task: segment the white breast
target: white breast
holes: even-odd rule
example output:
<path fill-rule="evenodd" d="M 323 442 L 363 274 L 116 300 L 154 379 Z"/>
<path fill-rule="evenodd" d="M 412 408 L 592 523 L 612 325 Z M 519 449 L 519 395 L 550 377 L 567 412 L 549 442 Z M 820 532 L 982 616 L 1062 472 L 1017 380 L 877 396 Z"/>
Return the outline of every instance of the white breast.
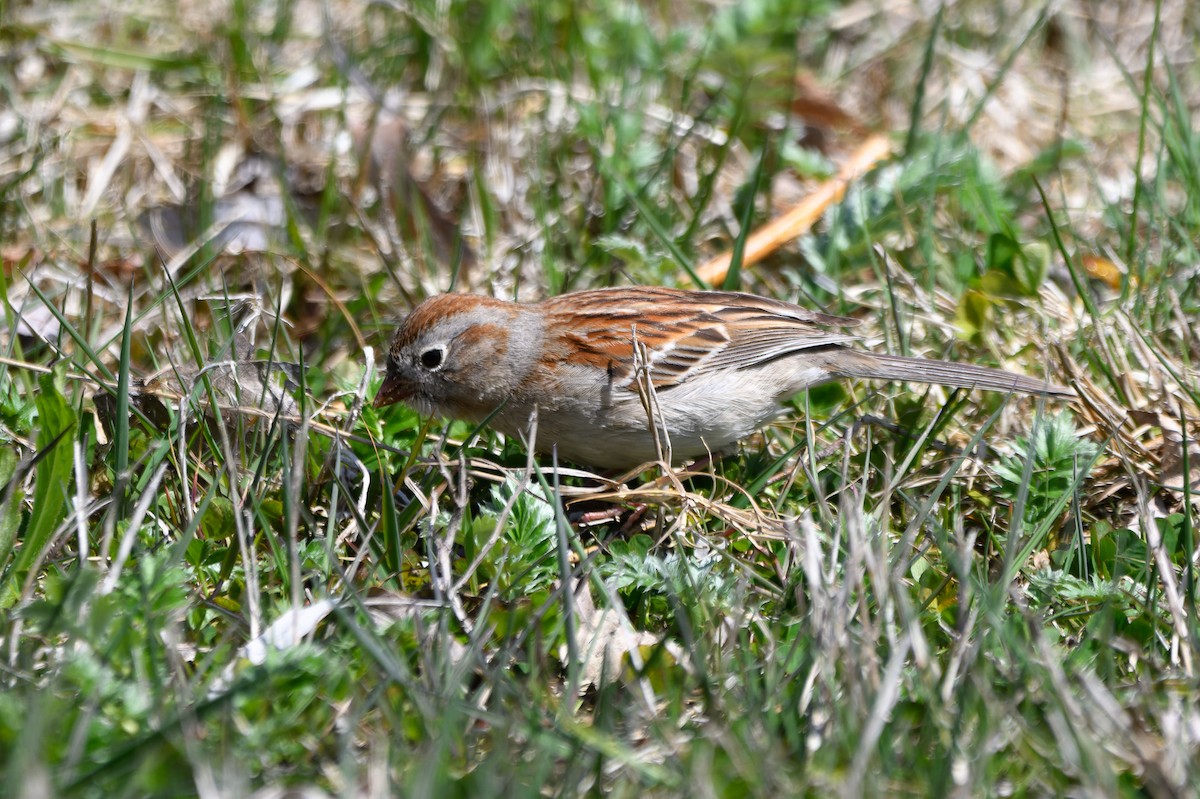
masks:
<path fill-rule="evenodd" d="M 683 461 L 724 450 L 780 415 L 781 403 L 805 387 L 825 381 L 829 376 L 823 368 L 796 363 L 797 359 L 784 359 L 754 368 L 702 373 L 678 385 L 655 393 L 660 441 L 669 441 L 672 461 Z M 536 449 L 546 453 L 556 446 L 560 458 L 604 469 L 625 469 L 659 457 L 642 398 L 628 391 L 608 391 L 600 380 L 587 391 L 575 394 L 574 401 L 562 401 L 539 408 Z M 528 429 L 528 415 L 518 419 L 514 413 L 501 413 L 494 426 L 510 435 L 521 434 Z"/>

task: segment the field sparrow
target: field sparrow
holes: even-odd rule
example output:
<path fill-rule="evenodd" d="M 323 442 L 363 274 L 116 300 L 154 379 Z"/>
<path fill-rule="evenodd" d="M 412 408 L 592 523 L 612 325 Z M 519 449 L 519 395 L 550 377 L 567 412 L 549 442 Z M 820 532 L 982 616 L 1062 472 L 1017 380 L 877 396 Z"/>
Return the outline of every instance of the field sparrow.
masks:
<path fill-rule="evenodd" d="M 629 287 L 579 291 L 532 304 L 518 304 L 476 295 L 450 294 L 427 298 L 402 321 L 390 345 L 384 381 L 373 403 L 376 408 L 402 401 L 419 412 L 475 422 L 491 417 L 491 426 L 512 437 L 527 433 L 532 411 L 537 408 L 537 451 L 548 452 L 555 445 L 561 458 L 597 468 L 623 470 L 663 457 L 677 461 L 722 451 L 782 413 L 782 403 L 807 388 L 837 378 L 871 378 L 1049 395 L 1069 395 L 1069 389 L 1001 370 L 926 359 L 877 354 L 846 347 L 856 337 L 827 329 L 853 326 L 857 321 L 809 311 L 789 303 L 741 293 Z"/>

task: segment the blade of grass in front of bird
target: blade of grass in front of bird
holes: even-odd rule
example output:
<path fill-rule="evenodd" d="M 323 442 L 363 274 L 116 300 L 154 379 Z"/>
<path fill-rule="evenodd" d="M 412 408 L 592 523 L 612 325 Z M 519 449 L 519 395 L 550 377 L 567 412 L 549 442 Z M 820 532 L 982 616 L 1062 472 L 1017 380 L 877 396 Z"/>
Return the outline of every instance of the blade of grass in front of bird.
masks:
<path fill-rule="evenodd" d="M 19 487 L 26 469 L 32 468 L 34 464 L 23 465 L 19 462 L 15 449 L 10 447 L 0 447 L 0 577 L 4 574 L 20 526 L 22 501 L 24 494 Z M 47 450 L 37 453 L 36 457 L 43 457 L 53 450 Z M 0 578 L 0 593 L 4 592 L 4 583 Z M 65 435 L 65 430 L 60 436 Z"/>
<path fill-rule="evenodd" d="M 78 421 L 72 408 L 55 384 L 55 374 L 46 374 L 40 380 L 40 389 L 35 399 L 38 411 L 37 432 L 38 455 L 32 503 L 21 546 L 12 565 L 4 575 L 0 588 L 0 608 L 9 608 L 19 598 L 26 575 L 52 541 L 55 531 L 68 511 L 74 453 L 68 443 L 73 437 Z"/>
<path fill-rule="evenodd" d="M 568 689 L 563 698 L 561 718 L 572 716 L 580 686 L 580 672 L 582 664 L 580 657 L 578 635 L 578 621 L 575 603 L 575 587 L 576 579 L 569 561 L 570 546 L 568 536 L 568 527 L 563 510 L 563 500 L 559 480 L 557 447 L 552 452 L 552 485 L 549 492 L 554 509 L 560 588 L 560 595 L 562 599 L 567 652 Z"/>
<path fill-rule="evenodd" d="M 1100 313 L 1094 302 L 1090 289 L 1084 282 L 1078 271 L 1074 261 L 1067 251 L 1054 215 L 1045 192 L 1039 180 L 1034 176 L 1033 182 L 1041 200 L 1056 248 L 1063 259 L 1077 292 L 1094 323 L 1098 323 L 1100 319 Z"/>
<path fill-rule="evenodd" d="M 739 220 L 739 230 L 733 244 L 729 267 L 722 284 L 722 289 L 728 291 L 738 290 L 741 282 L 741 271 L 746 244 L 751 232 L 754 218 L 755 202 L 759 192 L 768 154 L 768 146 L 766 140 L 764 140 L 754 169 L 744 195 L 744 205 Z"/>
<path fill-rule="evenodd" d="M 944 17 L 945 2 L 939 3 L 926 40 L 920 69 L 914 91 L 913 101 L 910 107 L 910 123 L 904 146 L 904 159 L 915 156 L 916 141 L 921 124 L 925 97 L 930 76 L 932 72 L 935 52 Z"/>
<path fill-rule="evenodd" d="M 381 460 L 379 467 L 379 478 L 382 492 L 379 528 L 382 535 L 380 550 L 382 555 L 381 563 L 387 574 L 398 575 L 401 571 L 403 559 L 403 549 L 401 541 L 401 518 L 396 508 L 393 483 L 386 472 Z M 415 499 L 409 505 L 421 505 Z"/>
<path fill-rule="evenodd" d="M 1154 63 L 1162 16 L 1162 0 L 1156 0 L 1154 17 L 1147 44 L 1146 67 L 1144 71 L 1142 87 L 1139 95 L 1140 113 L 1138 135 L 1138 144 L 1132 173 L 1135 177 L 1129 215 L 1129 225 L 1125 251 L 1125 260 L 1127 267 L 1132 267 L 1137 253 L 1139 211 L 1143 193 L 1143 185 L 1140 178 L 1147 150 L 1147 134 L 1150 121 L 1150 99 L 1154 90 L 1153 79 L 1156 72 Z M 1145 281 L 1144 259 L 1138 259 L 1138 285 L 1144 285 Z M 1129 288 L 1129 280 L 1125 286 Z"/>
<path fill-rule="evenodd" d="M 131 348 L 132 350 L 133 286 L 131 282 L 126 297 L 125 318 L 118 365 L 116 408 L 115 417 L 113 421 L 115 466 L 113 500 L 109 510 L 109 514 L 115 514 L 117 519 L 125 519 L 125 501 L 128 483 L 130 434 L 130 392 L 132 363 Z"/>

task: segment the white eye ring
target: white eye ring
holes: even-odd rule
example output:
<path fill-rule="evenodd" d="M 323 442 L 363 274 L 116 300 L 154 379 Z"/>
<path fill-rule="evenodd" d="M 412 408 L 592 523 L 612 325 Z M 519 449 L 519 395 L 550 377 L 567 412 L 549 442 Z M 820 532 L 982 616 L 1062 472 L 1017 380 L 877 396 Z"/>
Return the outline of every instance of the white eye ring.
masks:
<path fill-rule="evenodd" d="M 442 367 L 444 363 L 444 350 L 440 347 L 433 347 L 423 351 L 419 357 L 419 361 L 422 367 L 429 371 L 436 371 Z"/>

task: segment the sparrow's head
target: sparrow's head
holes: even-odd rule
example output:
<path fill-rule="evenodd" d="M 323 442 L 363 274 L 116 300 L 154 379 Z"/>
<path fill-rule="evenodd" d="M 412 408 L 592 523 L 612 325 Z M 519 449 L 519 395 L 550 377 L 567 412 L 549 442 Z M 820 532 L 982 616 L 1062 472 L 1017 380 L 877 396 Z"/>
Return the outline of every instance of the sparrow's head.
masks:
<path fill-rule="evenodd" d="M 388 351 L 385 378 L 373 402 L 377 409 L 400 401 L 423 414 L 479 421 L 508 399 L 529 371 L 541 346 L 541 327 L 536 316 L 511 303 L 475 295 L 449 294 L 426 299 L 401 322 Z"/>

